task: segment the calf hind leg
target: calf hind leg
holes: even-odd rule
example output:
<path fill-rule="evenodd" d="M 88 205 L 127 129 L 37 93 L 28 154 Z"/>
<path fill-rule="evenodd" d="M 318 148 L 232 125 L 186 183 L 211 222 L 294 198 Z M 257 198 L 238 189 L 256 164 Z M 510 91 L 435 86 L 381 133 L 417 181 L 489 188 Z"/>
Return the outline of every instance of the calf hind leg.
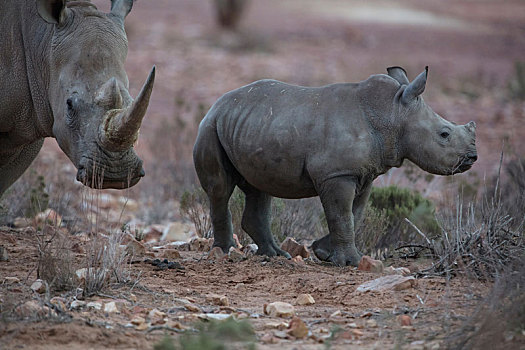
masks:
<path fill-rule="evenodd" d="M 210 211 L 214 240 L 213 247 L 220 247 L 226 254 L 231 246 L 235 246 L 230 212 L 228 206 L 229 199 L 235 186 L 238 175 L 227 157 L 218 140 L 216 134 L 212 133 L 198 138 L 194 150 L 194 163 L 199 180 L 209 199 L 210 205 Z"/>
<path fill-rule="evenodd" d="M 271 209 L 271 196 L 256 189 L 250 185 L 245 183 L 240 186 L 246 196 L 245 205 L 241 224 L 243 228 L 258 246 L 257 255 L 275 256 L 278 255 L 290 258 L 289 254 L 277 246 L 270 229 Z"/>

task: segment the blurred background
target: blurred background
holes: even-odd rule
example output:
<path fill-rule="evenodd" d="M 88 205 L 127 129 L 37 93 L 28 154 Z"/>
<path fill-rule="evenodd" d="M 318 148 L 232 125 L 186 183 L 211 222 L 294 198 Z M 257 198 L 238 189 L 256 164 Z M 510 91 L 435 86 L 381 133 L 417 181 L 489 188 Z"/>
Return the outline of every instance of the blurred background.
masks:
<path fill-rule="evenodd" d="M 432 177 L 409 164 L 389 172 L 375 182 L 380 187 L 394 185 L 417 190 L 437 207 L 446 207 L 447 196 L 455 199 L 458 193 L 473 201 L 487 186 L 487 180 L 497 175 L 503 151 L 502 183 L 512 181 L 513 165 L 524 175 L 522 162 L 525 148 L 525 2 L 518 0 L 441 1 L 423 0 L 382 1 L 327 0 L 138 0 L 125 22 L 129 43 L 129 52 L 126 65 L 132 96 L 136 96 L 152 65 L 157 65 L 157 76 L 151 102 L 135 149 L 144 162 L 146 177 L 130 190 L 91 191 L 75 181 L 76 170 L 53 139 L 47 139 L 44 148 L 32 166 L 3 199 L 8 223 L 13 224 L 17 217 L 27 216 L 37 201 L 39 210 L 49 206 L 63 216 L 64 222 L 87 229 L 79 223 L 87 220 L 88 225 L 106 220 L 111 223 L 141 227 L 178 221 L 192 224 L 190 219 L 181 214 L 180 202 L 184 194 L 187 201 L 198 188 L 191 154 L 199 123 L 215 100 L 228 91 L 262 78 L 271 78 L 301 85 L 316 86 L 337 82 L 356 82 L 378 73 L 386 73 L 386 68 L 395 65 L 405 67 L 411 80 L 429 65 L 429 78 L 424 97 L 432 108 L 447 119 L 459 123 L 476 122 L 479 160 L 469 172 L 451 177 Z M 304 235 L 315 236 L 318 229 L 297 216 L 297 212 L 320 211 L 317 198 L 290 204 L 280 201 L 276 207 L 287 208 L 290 219 L 306 225 Z M 109 11 L 110 0 L 94 0 L 100 10 Z M 517 191 L 523 196 L 523 187 Z"/>

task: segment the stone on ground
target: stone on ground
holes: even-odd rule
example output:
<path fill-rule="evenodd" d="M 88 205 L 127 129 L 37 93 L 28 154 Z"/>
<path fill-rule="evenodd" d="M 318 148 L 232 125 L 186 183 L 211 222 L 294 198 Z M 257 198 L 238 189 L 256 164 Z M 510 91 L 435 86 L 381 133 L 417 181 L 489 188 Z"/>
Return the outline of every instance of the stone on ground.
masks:
<path fill-rule="evenodd" d="M 302 305 L 300 306 L 306 305 L 310 305 L 315 304 L 315 301 L 313 297 L 309 294 L 299 294 L 296 300 L 296 305 Z"/>
<path fill-rule="evenodd" d="M 304 244 L 299 244 L 295 239 L 291 237 L 287 237 L 283 242 L 281 245 L 281 249 L 282 249 L 286 251 L 293 257 L 300 255 L 303 258 L 307 258 L 311 255 L 310 254 Z"/>
<path fill-rule="evenodd" d="M 358 292 L 378 291 L 380 292 L 390 290 L 397 291 L 407 289 L 415 286 L 416 282 L 415 278 L 411 276 L 388 275 L 364 283 L 359 286 L 356 290 Z"/>
<path fill-rule="evenodd" d="M 182 241 L 187 242 L 193 237 L 193 233 L 189 225 L 184 224 L 180 222 L 172 222 L 165 227 L 163 233 L 161 237 L 161 241 Z"/>
<path fill-rule="evenodd" d="M 289 325 L 288 335 L 289 334 L 300 339 L 304 338 L 308 336 L 309 330 L 307 326 L 304 321 L 302 321 L 299 317 L 295 316 L 291 321 Z"/>
<path fill-rule="evenodd" d="M 362 271 L 379 273 L 383 271 L 383 263 L 379 260 L 372 259 L 371 257 L 364 255 L 361 259 L 358 265 L 358 270 Z"/>
<path fill-rule="evenodd" d="M 45 293 L 47 288 L 46 289 L 46 284 L 41 279 L 37 279 L 31 286 L 31 289 L 35 292 L 41 294 Z"/>
<path fill-rule="evenodd" d="M 291 304 L 283 302 L 274 302 L 264 306 L 264 313 L 269 315 L 272 317 L 282 317 L 286 318 L 289 317 L 293 317 L 295 314 L 295 310 L 293 306 Z"/>

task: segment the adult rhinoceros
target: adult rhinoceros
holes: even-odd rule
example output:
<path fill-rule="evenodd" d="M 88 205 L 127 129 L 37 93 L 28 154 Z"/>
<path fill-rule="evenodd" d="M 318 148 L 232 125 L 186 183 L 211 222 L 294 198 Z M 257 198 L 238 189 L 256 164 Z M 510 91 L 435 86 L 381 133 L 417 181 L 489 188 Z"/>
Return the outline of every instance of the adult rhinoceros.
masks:
<path fill-rule="evenodd" d="M 355 246 L 354 229 L 361 218 L 374 179 L 392 167 L 400 167 L 406 158 L 432 174 L 449 175 L 468 170 L 477 158 L 475 143 L 475 122 L 459 126 L 444 119 L 432 111 L 421 98 L 427 79 L 427 69 L 410 83 L 402 67 L 390 67 L 387 74 L 374 75 L 359 83 L 336 84 L 315 88 L 295 86 L 272 80 L 258 81 L 225 94 L 214 104 L 201 123 L 194 149 L 195 167 L 201 184 L 209 197 L 215 245 L 226 251 L 233 245 L 231 219 L 227 202 L 236 185 L 247 195 L 242 226 L 259 247 L 258 254 L 290 256 L 276 246 L 270 230 L 270 214 L 271 196 L 289 198 L 320 197 L 327 219 L 329 234 L 313 243 L 313 250 L 320 259 L 340 265 L 357 265 L 361 257 Z"/>
<path fill-rule="evenodd" d="M 42 0 L 1 0 L 0 5 L 1 20 L 0 25 L 0 196 L 28 167 L 39 152 L 45 137 L 54 137 L 78 170 L 77 179 L 87 186 L 98 188 L 113 188 L 122 189 L 135 185 L 144 174 L 141 161 L 135 153 L 132 147 L 137 138 L 140 125 L 146 111 L 153 85 L 155 72 L 154 66 L 137 98 L 133 100 L 128 91 L 128 79 L 123 65 L 127 54 L 127 40 L 124 28 L 124 19 L 133 6 L 133 0 L 111 0 L 111 13 L 101 13 L 90 1 Z"/>

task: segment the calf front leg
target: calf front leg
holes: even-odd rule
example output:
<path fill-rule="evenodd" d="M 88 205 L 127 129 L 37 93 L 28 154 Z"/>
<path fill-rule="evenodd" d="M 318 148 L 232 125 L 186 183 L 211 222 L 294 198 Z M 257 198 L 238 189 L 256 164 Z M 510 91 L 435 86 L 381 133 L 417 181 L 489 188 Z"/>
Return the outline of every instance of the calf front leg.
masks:
<path fill-rule="evenodd" d="M 355 244 L 353 205 L 356 187 L 355 183 L 350 177 L 338 177 L 325 181 L 320 187 L 319 194 L 324 210 L 329 230 L 329 234 L 314 242 L 312 246 L 314 252 L 318 258 L 325 261 L 329 261 L 339 266 L 344 266 L 348 265 L 357 266 L 361 258 L 361 254 L 357 250 Z"/>

